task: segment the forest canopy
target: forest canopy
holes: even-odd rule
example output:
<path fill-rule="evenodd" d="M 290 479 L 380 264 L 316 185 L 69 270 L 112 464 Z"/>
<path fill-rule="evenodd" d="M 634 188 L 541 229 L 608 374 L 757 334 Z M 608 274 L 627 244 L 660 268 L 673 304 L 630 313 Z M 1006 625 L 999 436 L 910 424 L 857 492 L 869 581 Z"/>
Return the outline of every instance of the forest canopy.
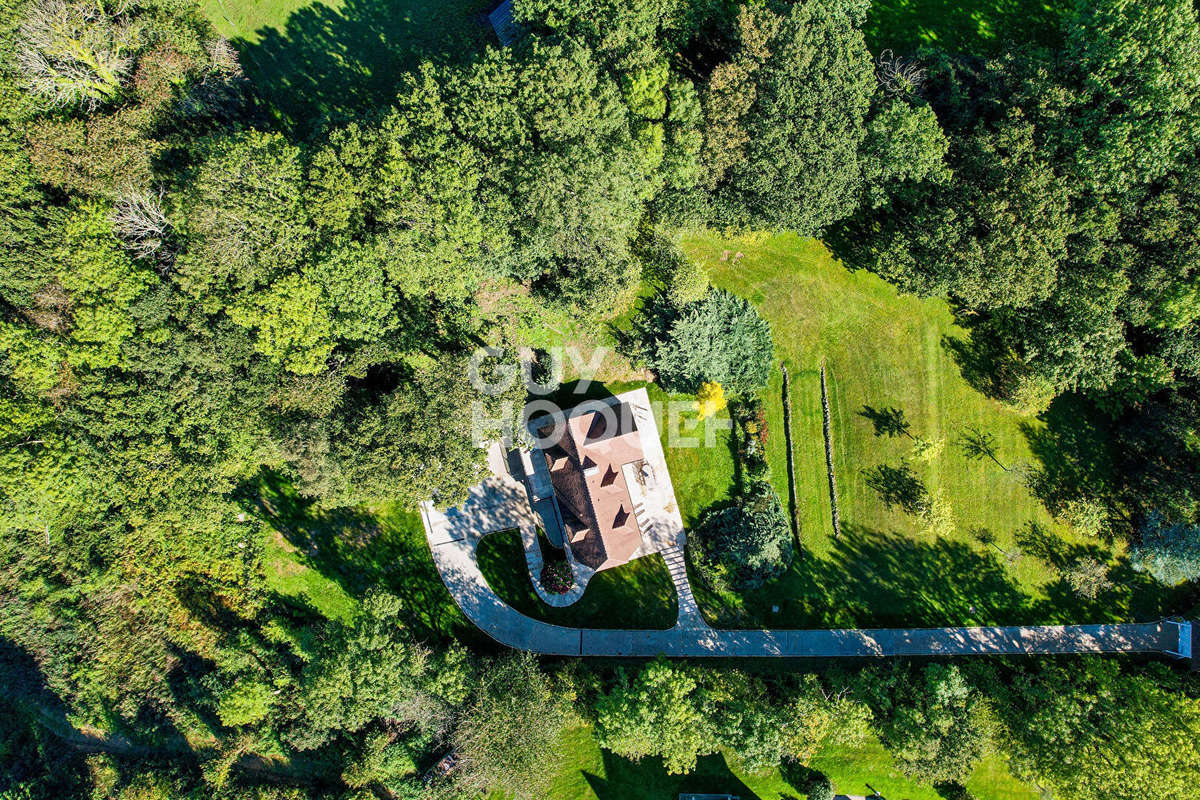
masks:
<path fill-rule="evenodd" d="M 660 756 L 673 773 L 722 748 L 756 771 L 807 766 L 818 748 L 862 739 L 873 728 L 908 776 L 958 784 L 987 752 L 1003 752 L 1019 775 L 1070 798 L 1131 798 L 1184 792 L 1196 770 L 1197 683 L 1170 670 L 1125 662 L 941 665 L 763 675 L 658 662 L 625 668 L 552 663 L 467 646 L 430 618 L 428 552 L 381 552 L 327 571 L 356 598 L 339 616 L 279 597 L 264 576 L 264 555 L 278 544 L 268 518 L 295 520 L 310 554 L 334 564 L 342 546 L 321 537 L 334 523 L 370 542 L 380 531 L 363 509 L 454 503 L 486 473 L 467 412 L 498 420 L 523 391 L 489 397 L 471 387 L 469 357 L 481 342 L 517 350 L 550 311 L 598 329 L 640 312 L 657 288 L 680 310 L 652 355 L 665 383 L 690 392 L 717 380 L 733 395 L 759 392 L 771 371 L 772 335 L 750 300 L 717 289 L 676 254 L 664 289 L 661 239 L 687 227 L 822 237 L 849 266 L 869 269 L 905 292 L 946 298 L 971 337 L 958 357 L 973 385 L 1031 418 L 1069 397 L 1119 452 L 1112 471 L 1087 475 L 1069 456 L 1026 477 L 1052 514 L 1080 516 L 1131 546 L 1135 565 L 1167 584 L 1200 578 L 1200 25 L 1188 0 L 1088 0 L 1063 13 L 1052 43 L 1010 43 L 989 54 L 929 45 L 916 52 L 872 51 L 864 36 L 869 0 L 746 3 L 721 0 L 514 0 L 519 41 L 396 71 L 389 103 L 317 116 L 302 133 L 273 116 L 237 52 L 190 0 L 0 0 L 0 672 L 1 758 L 0 797 L 477 797 L 502 784 L 526 797 L 544 791 L 540 761 L 564 732 L 592 725 L 605 748 L 631 760 Z M 792 553 L 780 500 L 770 488 L 759 544 L 741 563 L 748 584 L 774 573 L 761 554 Z M 462 760 L 453 780 L 420 780 L 449 751 Z"/>

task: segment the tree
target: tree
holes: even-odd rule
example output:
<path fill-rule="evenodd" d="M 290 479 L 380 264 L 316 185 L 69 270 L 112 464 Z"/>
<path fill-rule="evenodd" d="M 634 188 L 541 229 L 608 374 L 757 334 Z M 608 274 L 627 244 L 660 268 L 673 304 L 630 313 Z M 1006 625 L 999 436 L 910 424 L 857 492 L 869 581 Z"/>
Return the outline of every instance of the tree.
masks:
<path fill-rule="evenodd" d="M 1047 298 L 1053 290 L 1072 227 L 1066 185 L 1036 146 L 1035 129 L 1018 108 L 994 124 L 980 123 L 970 132 L 953 141 L 948 162 L 955 178 L 947 187 L 925 186 L 896 202 L 880 222 L 881 231 L 871 248 L 876 272 L 918 294 L 947 293 L 971 308 L 1027 307 Z"/>
<path fill-rule="evenodd" d="M 634 137 L 617 81 L 601 70 L 594 55 L 576 41 L 551 42 L 535 39 L 521 58 L 514 49 L 492 50 L 469 68 L 446 72 L 441 90 L 452 127 L 468 145 L 490 155 L 481 192 L 488 213 L 511 238 L 513 246 L 499 262 L 516 279 L 528 281 L 541 277 L 540 288 L 548 298 L 559 300 L 559 279 L 580 267 L 592 270 L 590 282 L 576 288 L 566 302 L 579 302 L 614 282 L 603 265 L 626 264 L 629 246 L 651 188 L 644 148 Z"/>
<path fill-rule="evenodd" d="M 19 61 L 27 87 L 58 105 L 85 104 L 91 107 L 116 98 L 128 73 L 142 37 L 129 10 L 137 7 L 128 3 L 111 11 L 98 0 L 38 0 L 28 5 L 25 18 L 19 30 Z"/>
<path fill-rule="evenodd" d="M 1171 586 L 1200 578 L 1200 526 L 1181 523 L 1172 524 L 1166 521 L 1161 514 L 1151 513 L 1141 525 L 1141 541 L 1130 548 L 1130 560 L 1135 569 L 1149 573 L 1162 583 Z"/>
<path fill-rule="evenodd" d="M 312 232 L 305 209 L 299 149 L 279 135 L 252 131 L 216 141 L 181 202 L 186 214 L 187 248 L 177 257 L 178 281 L 182 290 L 196 298 L 212 294 L 230 304 L 254 302 L 246 294 L 256 292 L 278 277 L 299 268 L 311 247 Z"/>
<path fill-rule="evenodd" d="M 866 135 L 865 121 L 874 84 L 873 67 L 860 30 L 867 4 L 859 0 L 824 0 L 790 6 L 788 13 L 770 21 L 764 12 L 746 18 L 741 51 L 733 59 L 747 63 L 735 79 L 729 80 L 721 91 L 710 92 L 706 112 L 710 119 L 734 121 L 739 131 L 726 123 L 719 128 L 728 144 L 715 149 L 729 165 L 717 192 L 721 207 L 741 224 L 792 230 L 804 235 L 817 235 L 830 224 L 854 212 L 861 190 L 860 147 Z M 747 96 L 743 84 L 754 86 Z"/>
<path fill-rule="evenodd" d="M 770 484 L 764 480 L 755 484 L 731 506 L 711 509 L 703 516 L 695 531 L 703 570 L 710 580 L 720 585 L 725 583 L 726 576 L 737 589 L 757 588 L 767 581 L 783 573 L 790 565 L 795 551 L 791 528 L 781 503 Z"/>
<path fill-rule="evenodd" d="M 1079 77 L 1081 88 L 1069 117 L 1069 127 L 1059 134 L 1072 159 L 1072 174 L 1095 190 L 1118 194 L 1160 178 L 1195 148 L 1200 131 L 1197 103 L 1200 98 L 1200 35 L 1194 6 L 1184 0 L 1160 0 L 1134 4 L 1113 0 L 1104 0 L 1078 8 L 1067 24 L 1066 59 Z"/>
<path fill-rule="evenodd" d="M 342 773 L 342 780 L 351 788 L 367 788 L 374 784 L 380 784 L 393 794 L 399 794 L 407 783 L 406 779 L 416 773 L 418 769 L 411 747 L 388 732 L 380 731 L 366 735 L 359 752 Z"/>
<path fill-rule="evenodd" d="M 880 724 L 881 737 L 903 772 L 911 777 L 932 783 L 962 781 L 971 774 L 979 760 L 990 749 L 992 736 L 988 710 L 983 698 L 968 682 L 956 665 L 929 664 L 918 674 L 910 674 L 907 667 L 897 666 L 882 675 L 874 675 L 879 683 L 869 688 Z"/>
<path fill-rule="evenodd" d="M 712 416 L 727 407 L 727 403 L 723 388 L 719 382 L 705 382 L 697 394 L 697 411 L 701 419 Z"/>
<path fill-rule="evenodd" d="M 520 653 L 495 662 L 482 672 L 482 682 L 464 710 L 452 736 L 453 746 L 462 763 L 454 779 L 457 786 L 468 793 L 481 793 L 502 785 L 522 799 L 545 797 L 550 774 L 545 768 L 545 759 L 561 739 L 562 731 L 576 721 L 571 709 L 573 697 L 560 686 L 553 685 L 541 671 L 530 654 Z"/>
<path fill-rule="evenodd" d="M 812 775 L 805 788 L 808 800 L 833 800 L 834 794 L 832 783 L 827 775 L 823 773 L 817 772 Z"/>
<path fill-rule="evenodd" d="M 718 382 L 734 397 L 753 393 L 767 383 L 773 355 L 773 343 L 769 325 L 748 301 L 723 290 L 712 290 L 702 300 L 682 308 L 667 330 L 665 339 L 653 344 L 650 364 L 658 373 L 659 379 L 668 391 L 696 393 L 705 382 Z"/>
<path fill-rule="evenodd" d="M 939 185 L 948 184 L 951 174 L 945 163 L 950 143 L 943 132 L 932 109 L 927 105 L 914 105 L 899 99 L 888 99 L 868 120 L 862 147 L 863 177 L 868 202 L 877 207 L 887 204 L 893 195 L 911 192 L 914 185 L 927 181 Z"/>
<path fill-rule="evenodd" d="M 854 746 L 859 745 L 869 728 L 870 710 L 860 702 L 849 697 L 847 692 L 829 690 L 816 675 L 810 673 L 794 681 L 770 682 L 736 672 L 721 672 L 705 676 L 705 691 L 719 741 L 748 770 L 755 773 L 765 773 L 780 767 L 781 763 L 808 763 L 822 748 L 835 745 Z"/>
<path fill-rule="evenodd" d="M 1096 557 L 1086 556 L 1078 560 L 1067 569 L 1066 579 L 1072 590 L 1078 597 L 1090 600 L 1095 599 L 1098 595 L 1111 588 L 1113 584 L 1109 579 L 1107 566 Z"/>
<path fill-rule="evenodd" d="M 1200 721 L 1200 701 L 1183 691 L 1179 678 L 1157 663 L 1137 672 L 1126 672 L 1118 661 L 1086 657 L 1068 664 L 1049 662 L 1013 674 L 1010 689 L 1002 692 L 995 706 L 1002 718 L 1014 772 L 1067 797 L 1095 797 L 1101 800 L 1134 800 L 1150 793 L 1186 791 L 1200 766 L 1200 748 L 1193 733 Z"/>
<path fill-rule="evenodd" d="M 298 749 L 312 749 L 325 743 L 338 731 L 356 732 L 375 719 L 399 717 L 396 712 L 408 697 L 422 690 L 432 681 L 430 656 L 427 649 L 411 641 L 397 622 L 401 607 L 398 598 L 379 592 L 369 596 L 351 625 L 327 641 L 322 652 L 305 667 L 300 682 L 301 689 L 297 702 L 300 717 L 287 739 Z"/>
<path fill-rule="evenodd" d="M 249 296 L 228 311 L 233 323 L 257 331 L 256 349 L 298 375 L 310 375 L 322 370 L 333 347 L 333 324 L 320 287 L 302 275 L 292 273 L 283 276 L 266 290 Z"/>
<path fill-rule="evenodd" d="M 953 508 L 942 490 L 938 489 L 935 493 L 930 496 L 927 505 L 920 514 L 925 532 L 934 536 L 949 536 L 955 531 L 956 523 Z"/>
<path fill-rule="evenodd" d="M 596 707 L 597 723 L 597 739 L 602 746 L 618 755 L 637 761 L 646 756 L 661 756 L 668 772 L 674 775 L 693 770 L 698 755 L 712 751 L 713 743 L 708 719 L 702 708 L 702 699 L 697 682 L 686 669 L 661 659 L 648 664 L 632 677 L 621 668 L 617 685 L 598 699 Z"/>
<path fill-rule="evenodd" d="M 61 286 L 70 296 L 71 318 L 70 337 L 76 345 L 67 355 L 71 363 L 99 368 L 114 366 L 122 361 L 122 346 L 136 331 L 133 305 L 158 282 L 152 272 L 134 264 L 114 237 L 109 208 L 98 202 L 78 207 L 65 220 L 62 245 L 57 249 L 56 259 L 60 265 L 58 275 Z"/>

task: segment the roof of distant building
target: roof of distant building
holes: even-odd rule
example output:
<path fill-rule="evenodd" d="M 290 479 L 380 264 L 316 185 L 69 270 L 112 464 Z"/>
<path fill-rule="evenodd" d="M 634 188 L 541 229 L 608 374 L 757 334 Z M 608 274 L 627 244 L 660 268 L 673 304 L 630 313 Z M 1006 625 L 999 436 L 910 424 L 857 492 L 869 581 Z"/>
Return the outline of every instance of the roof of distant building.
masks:
<path fill-rule="evenodd" d="M 525 28 L 515 21 L 513 17 L 513 11 L 512 0 L 505 0 L 487 16 L 502 46 L 507 47 L 520 38 L 525 34 Z"/>

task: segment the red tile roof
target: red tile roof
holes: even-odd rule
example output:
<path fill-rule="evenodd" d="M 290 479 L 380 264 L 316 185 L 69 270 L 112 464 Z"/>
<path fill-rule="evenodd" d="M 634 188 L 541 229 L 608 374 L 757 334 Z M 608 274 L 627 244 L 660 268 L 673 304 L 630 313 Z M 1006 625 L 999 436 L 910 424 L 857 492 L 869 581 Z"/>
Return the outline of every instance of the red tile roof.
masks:
<path fill-rule="evenodd" d="M 632 410 L 626 403 L 603 408 L 595 408 L 568 416 L 558 441 L 543 450 L 567 531 L 566 537 L 576 559 L 595 569 L 606 569 L 626 563 L 643 542 L 622 467 L 633 462 L 640 471 L 643 452 Z M 543 437 L 551 434 L 553 425 L 541 428 Z"/>

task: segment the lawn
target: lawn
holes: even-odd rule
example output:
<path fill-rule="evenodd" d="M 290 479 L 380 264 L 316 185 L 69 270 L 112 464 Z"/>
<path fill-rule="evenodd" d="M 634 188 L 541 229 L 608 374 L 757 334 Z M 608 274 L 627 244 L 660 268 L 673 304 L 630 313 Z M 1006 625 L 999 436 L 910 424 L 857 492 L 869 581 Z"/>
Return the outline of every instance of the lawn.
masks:
<path fill-rule="evenodd" d="M 597 746 L 590 728 L 579 728 L 568 732 L 557 751 L 562 755 L 556 766 L 552 787 L 545 800 L 660 800 L 677 797 L 680 792 L 729 793 L 746 800 L 776 800 L 805 797 L 803 793 L 776 770 L 764 775 L 752 775 L 739 768 L 735 759 L 724 754 L 701 757 L 694 772 L 686 775 L 668 775 L 659 759 L 647 758 L 638 763 L 614 755 Z M 891 800 L 940 800 L 940 795 L 930 786 L 904 779 L 897 771 L 893 760 L 873 737 L 859 748 L 827 748 L 814 758 L 812 766 L 828 774 L 839 792 L 870 795 L 869 784 Z M 1011 777 L 1002 761 L 991 756 L 983 761 L 966 784 L 978 800 L 1034 800 L 1038 793 Z"/>
<path fill-rule="evenodd" d="M 592 579 L 580 600 L 568 607 L 556 608 L 548 606 L 538 597 L 531 584 L 519 532 L 513 530 L 488 535 L 478 544 L 477 555 L 481 571 L 491 587 L 509 605 L 527 615 L 547 622 L 575 627 L 612 628 L 648 628 L 667 629 L 674 625 L 677 614 L 675 591 L 665 564 L 659 556 L 640 558 L 619 567 L 599 572 Z"/>
<path fill-rule="evenodd" d="M 873 0 L 864 30 L 870 50 L 875 54 L 890 48 L 898 55 L 908 58 L 916 56 L 922 45 L 936 45 L 953 53 L 995 55 L 1009 42 L 1025 43 L 1032 42 L 1054 47 L 1060 40 L 1060 23 L 1062 16 L 1073 5 L 1065 0 Z"/>
<path fill-rule="evenodd" d="M 747 596 L 715 596 L 695 586 L 713 621 L 724 626 L 825 627 L 1073 622 L 1156 618 L 1171 608 L 1172 596 L 1121 562 L 1119 549 L 1081 536 L 1051 518 L 1019 477 L 1022 464 L 1038 464 L 1030 443 L 1046 441 L 1044 421 L 1017 413 L 975 391 L 963 378 L 950 344 L 969 335 L 956 325 L 945 301 L 904 296 L 873 274 L 845 269 L 821 243 L 789 235 L 723 239 L 714 233 L 694 233 L 681 239 L 685 251 L 708 268 L 716 284 L 752 300 L 772 325 L 778 357 L 788 366 L 803 554 L 784 577 Z M 906 459 L 932 495 L 943 495 L 957 520 L 954 532 L 940 536 L 925 532 L 921 520 L 896 508 L 889 510 L 867 482 L 866 471 L 881 465 L 899 467 Z M 1077 600 L 1054 568 L 1086 553 L 1114 562 L 1115 588 L 1093 601 Z M 768 453 L 779 496 L 788 497 L 779 370 L 763 395 L 768 409 Z M 941 454 L 926 462 L 913 457 L 910 436 L 877 436 L 864 409 L 900 408 L 910 423 L 912 435 L 945 442 Z M 842 536 L 833 537 L 821 420 L 819 367 L 827 367 Z M 966 457 L 959 440 L 969 428 L 994 435 L 999 463 Z M 1034 541 L 1023 534 L 1031 520 L 1052 534 Z M 692 507 L 724 498 L 718 492 L 682 499 Z M 727 455 L 695 451 L 722 470 Z M 977 531 L 985 529 L 997 538 L 994 545 L 978 544 Z"/>
<path fill-rule="evenodd" d="M 312 502 L 299 496 L 282 477 L 266 472 L 249 497 L 247 505 L 266 523 L 261 563 L 266 582 L 279 597 L 328 619 L 347 622 L 353 618 L 363 597 L 375 590 L 388 591 L 401 599 L 405 624 L 425 640 L 456 640 L 494 650 L 491 641 L 465 618 L 444 586 L 429 555 L 424 529 L 417 511 L 394 506 L 371 509 L 319 510 Z"/>
<path fill-rule="evenodd" d="M 239 50 L 242 65 L 267 115 L 282 129 L 303 137 L 324 115 L 347 116 L 369 112 L 390 103 L 405 76 L 422 62 L 457 63 L 480 51 L 493 35 L 475 19 L 477 14 L 490 6 L 490 0 L 324 0 L 318 3 L 301 0 L 201 0 L 202 10 L 221 34 L 231 38 Z"/>

